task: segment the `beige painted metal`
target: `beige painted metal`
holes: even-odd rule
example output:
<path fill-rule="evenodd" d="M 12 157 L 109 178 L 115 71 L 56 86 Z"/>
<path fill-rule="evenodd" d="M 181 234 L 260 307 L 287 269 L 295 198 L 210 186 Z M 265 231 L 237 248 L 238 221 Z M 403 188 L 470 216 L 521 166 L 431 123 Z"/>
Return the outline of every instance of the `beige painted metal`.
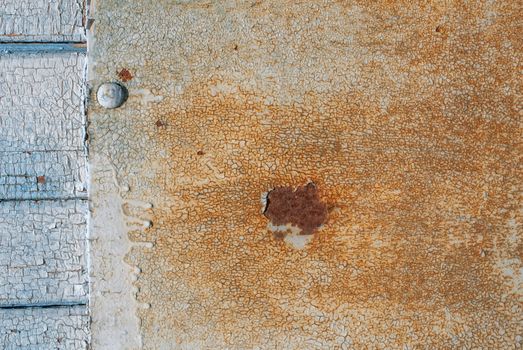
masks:
<path fill-rule="evenodd" d="M 103 1 L 96 2 L 89 61 L 89 81 L 92 88 L 89 118 L 91 185 L 91 283 L 92 345 L 94 349 L 226 349 L 517 348 L 522 346 L 522 263 L 521 87 L 522 35 L 519 2 L 325 1 Z M 329 215 L 321 228 L 298 243 L 282 238 L 263 214 L 268 191 L 281 186 L 300 187 L 313 181 Z M 130 99 L 121 107 L 109 111 L 96 103 L 95 91 L 102 83 L 115 81 L 127 86 Z"/>

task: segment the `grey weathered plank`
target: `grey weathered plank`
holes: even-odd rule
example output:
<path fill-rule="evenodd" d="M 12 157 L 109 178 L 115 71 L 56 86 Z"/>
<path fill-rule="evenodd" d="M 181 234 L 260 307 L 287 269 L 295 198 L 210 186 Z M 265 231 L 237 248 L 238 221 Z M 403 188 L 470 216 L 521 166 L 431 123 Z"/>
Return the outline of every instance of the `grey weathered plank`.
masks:
<path fill-rule="evenodd" d="M 0 152 L 0 200 L 39 199 L 58 199 L 82 197 L 86 197 L 86 159 L 84 151 L 5 152 Z"/>
<path fill-rule="evenodd" d="M 80 41 L 85 39 L 84 26 L 84 15 L 85 11 L 84 6 L 85 1 L 71 0 L 0 0 L 0 41 Z"/>
<path fill-rule="evenodd" d="M 68 200 L 66 201 L 16 201 L 0 202 L 0 306 L 33 305 L 41 305 L 71 303 L 86 303 L 88 294 L 86 263 L 87 200 Z"/>
<path fill-rule="evenodd" d="M 46 53 L 17 53 L 0 55 L 0 151 L 31 151 L 62 150 L 79 150 L 83 148 L 85 121 L 83 110 L 84 83 L 83 76 L 85 64 L 85 54 L 81 53 L 48 52 Z"/>
<path fill-rule="evenodd" d="M 47 308 L 0 309 L 0 348 L 7 350 L 72 349 L 79 350 L 88 348 L 89 319 L 87 306 L 67 306 L 69 307 Z"/>

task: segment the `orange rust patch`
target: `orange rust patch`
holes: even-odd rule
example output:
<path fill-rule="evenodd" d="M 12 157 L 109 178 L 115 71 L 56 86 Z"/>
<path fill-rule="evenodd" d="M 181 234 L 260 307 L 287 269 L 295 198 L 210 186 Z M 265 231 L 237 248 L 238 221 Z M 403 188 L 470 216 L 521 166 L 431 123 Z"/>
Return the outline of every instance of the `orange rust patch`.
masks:
<path fill-rule="evenodd" d="M 118 77 L 124 82 L 127 82 L 133 79 L 133 76 L 129 70 L 125 68 L 124 68 L 118 73 Z"/>
<path fill-rule="evenodd" d="M 502 221 L 501 217 L 482 215 L 504 205 L 503 195 L 513 184 L 498 181 L 493 175 L 487 181 L 476 176 L 485 163 L 492 174 L 509 174 L 514 165 L 510 149 L 510 123 L 462 116 L 460 99 L 447 106 L 442 98 L 421 99 L 415 106 L 392 100 L 385 114 L 367 95 L 350 92 L 321 96 L 310 93 L 300 106 L 261 103 L 266 97 L 240 93 L 211 96 L 209 86 L 217 86 L 219 81 L 197 83 L 185 91 L 183 108 L 167 103 L 160 105 L 153 115 L 165 115 L 172 128 L 162 128 L 155 136 L 155 143 L 168 152 L 157 180 L 169 205 L 156 207 L 154 221 L 159 223 L 147 239 L 155 239 L 155 252 L 144 258 L 139 286 L 166 285 L 170 294 L 139 294 L 139 301 L 153 303 L 144 324 L 146 330 L 154 329 L 155 320 L 174 321 L 164 316 L 169 308 L 187 295 L 214 313 L 204 313 L 193 307 L 177 315 L 177 327 L 188 327 L 215 322 L 219 334 L 242 331 L 235 338 L 278 327 L 288 331 L 310 327 L 328 337 L 335 337 L 327 321 L 315 324 L 307 304 L 331 318 L 338 317 L 337 310 L 347 305 L 364 305 L 366 310 L 375 310 L 390 326 L 396 316 L 411 320 L 419 333 L 430 333 L 429 320 L 445 323 L 445 309 L 457 312 L 471 322 L 477 322 L 478 307 L 484 317 L 499 305 L 487 296 L 503 293 L 503 285 L 491 257 L 478 254 L 480 248 L 491 249 L 502 234 L 489 231 L 489 222 Z M 305 183 L 312 178 L 321 190 L 323 202 L 337 206 L 329 215 L 331 224 L 302 251 L 285 246 L 284 235 L 267 236 L 265 217 L 259 214 L 259 195 L 266 187 L 273 188 L 282 183 Z M 203 146 L 216 150 L 204 163 L 192 156 L 194 148 Z M 460 117 L 450 120 L 441 115 L 445 108 L 455 109 Z M 407 339 L 404 325 L 390 328 L 400 333 L 398 344 Z M 506 328 L 510 319 L 495 313 Z M 378 335 L 380 328 L 374 324 L 371 332 Z M 386 310 L 401 308 L 389 316 Z M 483 191 L 489 191 L 488 200 L 483 197 Z"/>
<path fill-rule="evenodd" d="M 309 235 L 326 222 L 327 216 L 327 206 L 321 202 L 318 193 L 317 188 L 312 182 L 304 186 L 299 186 L 295 191 L 290 187 L 278 187 L 268 193 L 266 209 L 263 214 L 271 221 L 273 225 L 277 226 L 290 224 L 301 229 L 301 234 Z"/>
<path fill-rule="evenodd" d="M 46 183 L 46 179 L 45 176 L 37 176 L 37 183 L 41 184 L 45 184 Z"/>

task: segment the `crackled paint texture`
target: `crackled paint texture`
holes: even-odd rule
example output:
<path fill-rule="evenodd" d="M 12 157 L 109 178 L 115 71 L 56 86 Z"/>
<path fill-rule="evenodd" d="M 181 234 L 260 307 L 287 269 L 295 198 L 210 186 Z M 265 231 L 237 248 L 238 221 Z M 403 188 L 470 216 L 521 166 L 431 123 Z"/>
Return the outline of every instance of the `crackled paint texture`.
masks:
<path fill-rule="evenodd" d="M 87 202 L 82 200 L 70 200 L 68 201 L 44 201 L 0 202 L 0 306 L 38 305 L 87 302 L 87 295 L 86 232 L 86 224 Z"/>
<path fill-rule="evenodd" d="M 0 41 L 20 42 L 21 41 L 80 41 L 85 39 L 85 29 L 84 31 L 85 19 L 84 12 L 86 0 L 0 0 Z"/>
<path fill-rule="evenodd" d="M 112 270 L 102 257 L 92 257 L 93 290 L 107 288 L 93 296 L 93 315 L 113 312 L 114 319 L 93 319 L 93 346 L 103 342 L 107 334 L 127 334 L 127 348 L 164 349 L 168 348 L 291 349 L 404 348 L 512 348 L 522 346 L 521 134 L 521 7 L 517 1 L 480 2 L 334 1 L 307 2 L 303 1 L 97 1 L 90 51 L 90 84 L 95 88 L 105 81 L 123 81 L 117 74 L 125 69 L 134 78 L 125 82 L 130 98 L 122 108 L 107 111 L 92 103 L 89 111 L 93 194 L 92 236 L 119 239 L 123 244 L 116 249 L 98 240 L 99 248 L 111 251 Z M 328 221 L 301 250 L 290 246 L 269 232 L 260 199 L 273 188 L 302 185 L 315 182 L 329 211 Z M 123 225 L 127 217 L 136 217 L 140 225 Z M 109 295 L 116 301 L 106 309 L 103 300 Z M 128 200 L 148 205 L 125 207 Z M 128 314 L 138 317 L 129 323 Z"/>
<path fill-rule="evenodd" d="M 88 349 L 89 333 L 88 324 L 89 318 L 86 306 L 76 306 L 74 307 L 46 308 L 18 309 L 0 309 L 0 322 L 2 333 L 0 336 L 0 345 L 3 350 L 10 350 L 57 349 Z"/>
<path fill-rule="evenodd" d="M 77 53 L 5 53 L 0 55 L 0 200 L 43 199 L 87 197 L 85 137 L 85 117 L 83 111 L 85 54 Z"/>
<path fill-rule="evenodd" d="M 85 63 L 85 54 L 77 53 L 37 53 L 32 54 L 24 53 L 4 54 L 0 56 L 0 151 L 41 151 L 64 150 L 83 150 L 85 120 L 82 105 L 84 94 L 83 78 Z"/>
<path fill-rule="evenodd" d="M 85 54 L 39 50 L 39 44 L 31 44 L 32 52 L 5 52 L 0 46 L 0 349 L 87 349 L 89 338 L 87 252 L 87 220 L 88 216 L 85 137 L 85 117 L 82 105 L 85 97 Z M 62 10 L 62 17 L 57 13 L 31 15 L 27 0 L 18 4 L 25 7 L 28 21 L 46 19 L 46 24 L 67 19 L 67 13 Z M 7 20 L 12 18 L 4 13 L 11 11 L 11 4 L 0 1 L 0 42 L 5 40 L 1 33 Z M 49 11 L 59 2 L 48 1 Z M 60 6 L 65 5 L 67 1 L 61 1 Z M 20 6 L 21 15 L 25 8 Z"/>

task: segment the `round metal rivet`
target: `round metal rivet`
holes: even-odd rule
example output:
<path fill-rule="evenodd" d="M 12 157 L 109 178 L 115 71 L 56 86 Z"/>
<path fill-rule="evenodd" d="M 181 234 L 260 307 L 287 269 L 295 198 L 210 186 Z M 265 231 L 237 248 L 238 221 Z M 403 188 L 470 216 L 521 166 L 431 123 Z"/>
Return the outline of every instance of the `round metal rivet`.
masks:
<path fill-rule="evenodd" d="M 98 103 L 103 107 L 109 109 L 118 108 L 126 101 L 128 96 L 127 89 L 123 86 L 117 83 L 104 83 L 98 88 L 97 95 Z"/>

